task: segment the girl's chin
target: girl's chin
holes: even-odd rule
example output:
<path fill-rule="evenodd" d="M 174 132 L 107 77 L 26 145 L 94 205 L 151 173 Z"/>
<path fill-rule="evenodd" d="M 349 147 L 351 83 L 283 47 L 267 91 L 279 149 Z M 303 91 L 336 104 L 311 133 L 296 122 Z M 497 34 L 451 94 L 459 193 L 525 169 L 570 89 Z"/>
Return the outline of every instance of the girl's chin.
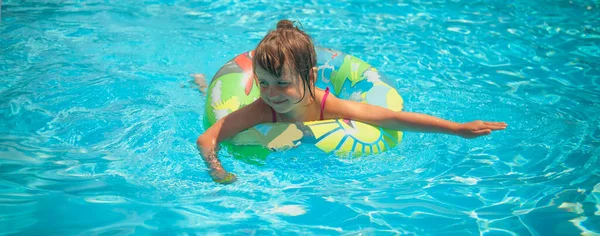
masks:
<path fill-rule="evenodd" d="M 284 113 L 288 112 L 292 109 L 291 105 L 290 107 L 287 101 L 282 103 L 276 104 L 278 103 L 272 103 L 272 108 L 279 113 Z"/>

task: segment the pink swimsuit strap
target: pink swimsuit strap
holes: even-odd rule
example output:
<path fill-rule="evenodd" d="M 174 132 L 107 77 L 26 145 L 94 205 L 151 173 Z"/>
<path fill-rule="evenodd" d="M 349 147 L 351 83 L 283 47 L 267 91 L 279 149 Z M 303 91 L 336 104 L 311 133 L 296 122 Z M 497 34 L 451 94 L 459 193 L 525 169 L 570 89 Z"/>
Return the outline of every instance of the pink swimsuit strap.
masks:
<path fill-rule="evenodd" d="M 272 115 L 272 122 L 275 123 L 277 122 L 277 118 L 276 113 L 272 107 L 270 107 Z"/>
<path fill-rule="evenodd" d="M 326 100 L 330 92 L 329 87 L 327 87 L 325 91 L 325 93 L 322 99 L 321 105 L 320 116 L 320 120 L 324 120 L 324 110 L 326 102 Z"/>
<path fill-rule="evenodd" d="M 320 120 L 324 120 L 324 110 L 326 102 L 326 100 L 330 92 L 330 90 L 328 86 L 325 91 L 325 93 L 322 99 L 321 103 L 320 116 Z M 271 107 L 270 106 L 272 115 L 272 121 L 273 123 L 277 122 L 277 115 L 273 108 Z"/>

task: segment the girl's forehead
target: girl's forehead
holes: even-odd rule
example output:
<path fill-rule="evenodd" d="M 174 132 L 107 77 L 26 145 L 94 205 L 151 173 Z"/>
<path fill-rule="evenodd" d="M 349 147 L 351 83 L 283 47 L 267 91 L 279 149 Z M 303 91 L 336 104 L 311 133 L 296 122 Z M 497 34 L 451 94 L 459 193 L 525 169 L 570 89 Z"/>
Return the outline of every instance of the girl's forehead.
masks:
<path fill-rule="evenodd" d="M 265 77 L 264 78 L 268 77 L 276 79 L 285 78 L 296 73 L 292 70 L 291 71 L 287 65 L 284 65 L 282 69 L 282 73 L 280 77 L 277 77 L 266 70 L 259 65 L 255 65 L 254 67 L 255 73 L 261 78 Z"/>

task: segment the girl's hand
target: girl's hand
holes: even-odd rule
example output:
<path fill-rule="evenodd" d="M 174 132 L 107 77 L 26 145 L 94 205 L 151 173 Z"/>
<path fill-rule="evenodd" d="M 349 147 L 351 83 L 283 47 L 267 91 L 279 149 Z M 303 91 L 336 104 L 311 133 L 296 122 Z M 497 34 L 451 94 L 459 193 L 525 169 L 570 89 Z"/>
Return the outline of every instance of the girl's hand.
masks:
<path fill-rule="evenodd" d="M 218 157 L 216 151 L 223 140 L 227 140 L 233 137 L 237 134 L 247 129 L 262 123 L 271 122 L 271 109 L 261 98 L 248 105 L 241 108 L 219 119 L 203 133 L 197 138 L 196 143 L 198 149 L 208 170 L 211 177 L 216 183 L 227 184 L 236 182 L 237 176 L 224 170 Z"/>
<path fill-rule="evenodd" d="M 460 123 L 456 131 L 456 134 L 461 136 L 461 137 L 470 139 L 472 138 L 476 138 L 480 136 L 489 135 L 492 131 L 505 129 L 508 125 L 504 122 L 490 122 L 478 120 L 470 122 L 461 124 Z"/>
<path fill-rule="evenodd" d="M 214 170 L 210 171 L 210 175 L 212 178 L 214 182 L 222 184 L 230 184 L 236 181 L 237 179 L 236 175 L 228 172 L 222 169 L 220 170 Z"/>

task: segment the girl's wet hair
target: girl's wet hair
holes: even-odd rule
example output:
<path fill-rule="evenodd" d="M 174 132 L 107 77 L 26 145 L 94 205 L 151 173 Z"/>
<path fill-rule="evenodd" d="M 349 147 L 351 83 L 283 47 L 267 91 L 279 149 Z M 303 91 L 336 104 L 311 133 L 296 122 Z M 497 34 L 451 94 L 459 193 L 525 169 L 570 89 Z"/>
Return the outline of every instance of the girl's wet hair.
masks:
<path fill-rule="evenodd" d="M 316 78 L 311 79 L 312 68 L 316 66 L 316 53 L 310 36 L 294 25 L 294 23 L 288 20 L 280 20 L 277 24 L 277 29 L 269 32 L 260 42 L 256 48 L 253 58 L 253 66 L 256 67 L 257 65 L 276 77 L 280 77 L 283 73 L 284 69 L 287 68 L 293 73 L 299 75 L 305 87 L 308 87 L 309 94 L 314 100 L 314 83 Z M 302 97 L 303 99 L 306 94 L 306 89 Z"/>

